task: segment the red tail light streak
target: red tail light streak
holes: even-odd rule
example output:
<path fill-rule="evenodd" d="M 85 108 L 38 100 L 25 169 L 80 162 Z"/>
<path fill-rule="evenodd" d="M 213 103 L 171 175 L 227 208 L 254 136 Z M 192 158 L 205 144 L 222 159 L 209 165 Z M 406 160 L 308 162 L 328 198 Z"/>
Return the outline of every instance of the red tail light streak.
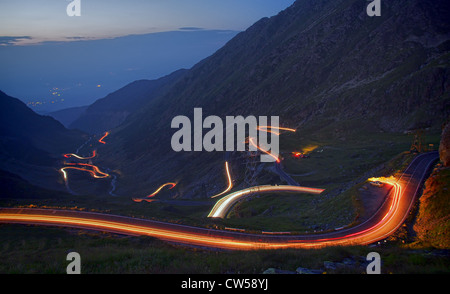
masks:
<path fill-rule="evenodd" d="M 392 196 L 392 200 L 388 210 L 381 219 L 380 221 L 368 228 L 349 234 L 333 238 L 328 238 L 313 240 L 315 242 L 324 246 L 331 245 L 352 245 L 357 244 L 364 245 L 372 243 L 385 238 L 392 234 L 398 227 L 399 222 L 394 221 L 394 218 L 398 216 L 401 200 L 403 193 L 402 185 L 392 179 L 382 178 L 375 179 L 393 187 Z"/>
<path fill-rule="evenodd" d="M 132 198 L 133 201 L 138 203 L 145 202 L 143 201 L 150 203 L 155 201 L 154 199 L 138 198 Z"/>
<path fill-rule="evenodd" d="M 106 144 L 106 142 L 102 141 L 108 136 L 109 136 L 110 133 L 108 132 L 106 132 L 102 138 L 100 138 L 98 142 L 102 144 Z"/>
<path fill-rule="evenodd" d="M 281 131 L 296 132 L 296 130 L 291 128 L 278 127 L 266 126 L 259 126 L 258 125 L 257 130 L 265 132 L 271 133 L 277 136 L 281 135 Z M 268 151 L 256 144 L 255 139 L 249 136 L 248 141 L 249 143 L 259 150 L 267 154 L 276 160 L 277 163 L 280 163 L 280 159 Z"/>

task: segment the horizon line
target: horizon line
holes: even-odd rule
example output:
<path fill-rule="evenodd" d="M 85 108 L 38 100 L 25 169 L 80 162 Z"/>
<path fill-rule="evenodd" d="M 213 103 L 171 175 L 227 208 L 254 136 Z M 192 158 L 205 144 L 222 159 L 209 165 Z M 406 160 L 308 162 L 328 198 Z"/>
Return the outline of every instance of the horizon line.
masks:
<path fill-rule="evenodd" d="M 48 43 L 63 43 L 85 41 L 107 40 L 111 40 L 121 38 L 135 36 L 141 36 L 157 34 L 177 32 L 189 33 L 196 32 L 210 32 L 214 31 L 219 32 L 242 32 L 242 30 L 224 29 L 214 29 L 194 27 L 183 27 L 175 29 L 160 30 L 151 32 L 139 33 L 134 33 L 106 36 L 108 35 L 96 36 L 61 36 L 49 38 L 48 37 L 24 36 L 18 36 L 0 35 L 0 47 L 10 47 L 29 46 L 42 45 Z"/>

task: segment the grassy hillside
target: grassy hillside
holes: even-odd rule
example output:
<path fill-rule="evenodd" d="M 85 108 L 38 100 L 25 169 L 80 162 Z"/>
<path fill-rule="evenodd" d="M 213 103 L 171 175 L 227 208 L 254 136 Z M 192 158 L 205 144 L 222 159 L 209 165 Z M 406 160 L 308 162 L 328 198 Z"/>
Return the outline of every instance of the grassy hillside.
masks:
<path fill-rule="evenodd" d="M 79 252 L 82 257 L 82 273 L 87 274 L 103 273 L 122 274 L 258 274 L 266 272 L 290 273 L 295 274 L 299 267 L 330 274 L 350 273 L 355 274 L 364 274 L 367 263 L 364 258 L 370 252 L 377 251 L 382 257 L 382 273 L 391 274 L 421 274 L 450 273 L 450 256 L 448 241 L 448 194 L 444 189 L 448 187 L 450 170 L 441 168 L 434 172 L 427 182 L 420 206 L 420 211 L 415 228 L 420 242 L 415 240 L 411 243 L 401 232 L 373 247 L 361 247 L 329 248 L 317 250 L 287 250 L 240 252 L 213 251 L 168 244 L 152 238 L 140 237 L 124 237 L 81 230 L 61 229 L 14 225 L 0 225 L 0 273 L 64 273 L 68 262 L 64 259 L 69 251 Z M 33 203 L 43 207 L 57 203 L 71 207 L 78 205 L 81 209 L 96 210 L 135 216 L 199 225 L 205 225 L 203 212 L 207 212 L 208 206 L 179 206 L 161 203 L 149 205 L 128 204 L 119 198 L 92 196 L 67 196 L 63 199 L 50 201 L 50 196 L 41 200 L 33 199 Z M 302 225 L 301 223 L 293 224 L 280 216 L 299 208 L 313 197 L 299 201 L 298 196 L 265 196 L 248 202 L 252 210 L 267 209 L 267 201 L 274 203 L 274 209 L 265 215 L 263 226 L 269 224 L 289 227 Z M 348 206 L 341 199 L 359 199 L 361 185 L 358 185 L 336 198 L 335 206 L 331 207 L 316 205 L 317 210 L 308 212 L 303 221 L 319 223 L 335 222 L 340 215 L 340 208 Z M 393 174 L 403 169 L 412 158 L 409 153 L 402 153 L 385 164 L 378 172 L 382 174 Z M 262 224 L 244 215 L 243 218 L 226 220 L 225 225 L 244 224 L 255 227 Z M 29 200 L 7 202 L 5 198 L 0 205 L 5 206 L 31 202 Z M 445 249 L 445 250 L 428 249 L 431 247 Z M 423 237 L 421 232 L 427 232 Z"/>
<path fill-rule="evenodd" d="M 422 197 L 420 198 L 419 211 L 414 228 L 417 234 L 418 245 L 425 246 L 430 246 L 435 248 L 448 249 L 450 248 L 450 168 L 446 167 L 438 166 L 433 172 L 426 182 Z"/>
<path fill-rule="evenodd" d="M 152 238 L 123 237 L 106 234 L 48 228 L 0 225 L 0 274 L 64 274 L 68 263 L 65 258 L 69 252 L 75 251 L 81 254 L 81 274 L 261 274 L 271 268 L 294 274 L 299 267 L 330 274 L 348 273 L 353 274 L 365 274 L 367 265 L 365 258 L 369 252 L 376 251 L 380 253 L 382 260 L 382 274 L 409 274 L 440 273 L 450 273 L 450 264 L 448 254 L 442 251 L 408 250 L 390 246 L 371 248 L 363 247 L 331 248 L 316 250 L 287 250 L 242 252 L 212 251 L 167 244 Z"/>

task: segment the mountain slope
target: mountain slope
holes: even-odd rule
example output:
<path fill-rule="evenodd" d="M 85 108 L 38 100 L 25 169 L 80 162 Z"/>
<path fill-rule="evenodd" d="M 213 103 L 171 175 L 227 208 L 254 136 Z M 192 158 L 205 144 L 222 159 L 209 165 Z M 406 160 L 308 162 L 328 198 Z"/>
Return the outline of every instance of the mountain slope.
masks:
<path fill-rule="evenodd" d="M 69 131 L 59 122 L 48 116 L 42 116 L 34 112 L 18 99 L 11 97 L 0 91 L 0 136 L 3 138 L 12 138 L 30 141 L 31 145 L 47 153 L 58 153 L 65 152 L 69 149 L 82 141 L 81 137 L 82 133 L 77 131 Z"/>
<path fill-rule="evenodd" d="M 80 107 L 76 107 L 68 108 L 53 112 L 48 113 L 48 115 L 54 118 L 60 122 L 67 128 L 84 113 L 89 106 L 82 106 Z"/>
<path fill-rule="evenodd" d="M 86 140 L 84 134 L 78 131 L 72 131 L 68 130 L 60 123 L 51 117 L 38 115 L 30 109 L 22 102 L 15 98 L 11 97 L 0 91 L 0 169 L 18 175 L 33 184 L 44 187 L 57 189 L 62 187 L 57 181 L 58 177 L 56 168 L 56 164 L 61 158 L 61 154 L 72 151 Z"/>
<path fill-rule="evenodd" d="M 185 70 L 179 70 L 169 75 L 156 80 L 144 80 L 136 81 L 114 92 L 103 98 L 98 100 L 87 108 L 75 121 L 70 124 L 69 128 L 74 129 L 78 129 L 91 134 L 98 134 L 109 130 L 118 126 L 124 122 L 129 115 L 150 101 L 155 97 L 162 94 L 165 89 L 184 74 Z"/>
<path fill-rule="evenodd" d="M 223 176 L 219 169 L 214 169 L 216 176 L 211 173 L 212 166 L 224 161 L 220 154 L 176 153 L 171 150 L 170 140 L 174 131 L 170 127 L 171 120 L 178 115 L 192 116 L 194 107 L 202 107 L 204 116 L 279 115 L 281 124 L 296 128 L 302 136 L 331 139 L 356 138 L 361 134 L 400 133 L 410 129 L 425 128 L 437 129 L 448 116 L 450 108 L 449 81 L 450 46 L 449 3 L 443 0 L 431 1 L 420 0 L 387 2 L 383 1 L 382 16 L 370 18 L 366 13 L 366 2 L 357 0 L 299 0 L 275 17 L 262 19 L 246 31 L 239 34 L 215 54 L 196 65 L 164 95 L 147 104 L 145 108 L 131 116 L 126 124 L 114 131 L 108 149 L 115 161 L 110 163 L 124 172 L 123 189 L 127 192 L 138 191 L 146 186 L 166 180 L 179 179 L 189 183 L 182 193 L 200 194 L 195 189 L 203 183 L 221 181 Z"/>

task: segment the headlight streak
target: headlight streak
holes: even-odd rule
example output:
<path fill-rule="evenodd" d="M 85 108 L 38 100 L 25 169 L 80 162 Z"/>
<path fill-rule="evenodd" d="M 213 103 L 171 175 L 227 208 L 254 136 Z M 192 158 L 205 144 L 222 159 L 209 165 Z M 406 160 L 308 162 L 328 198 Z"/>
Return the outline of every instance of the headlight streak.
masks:
<path fill-rule="evenodd" d="M 94 150 L 93 153 L 94 154 L 90 157 L 82 157 L 76 154 L 70 153 L 72 154 L 64 154 L 63 156 L 66 158 L 74 157 L 81 160 L 85 160 L 92 159 L 96 157 L 96 150 Z"/>
<path fill-rule="evenodd" d="M 228 195 L 218 201 L 213 208 L 207 217 L 224 218 L 233 205 L 241 199 L 242 197 L 250 195 L 256 192 L 282 191 L 307 193 L 318 194 L 322 193 L 325 190 L 321 189 L 292 186 L 276 186 L 280 188 L 273 188 L 273 186 L 259 186 L 242 190 Z M 293 132 L 297 132 L 295 129 L 279 127 L 263 126 L 258 126 L 256 130 L 272 133 L 278 136 L 282 133 L 278 132 L 281 130 Z M 279 158 L 275 156 L 266 150 L 257 145 L 252 137 L 247 137 L 249 143 L 261 151 L 269 155 L 275 159 L 277 163 L 281 162 Z M 215 198 L 224 194 L 231 190 L 232 184 L 228 169 L 228 163 L 226 162 L 227 173 L 228 175 L 229 185 L 228 189 L 221 193 L 210 198 Z M 273 130 L 279 130 L 277 132 Z"/>
<path fill-rule="evenodd" d="M 213 218 L 224 218 L 233 205 L 239 201 L 244 197 L 256 193 L 279 192 L 309 193 L 307 194 L 321 194 L 324 190 L 322 189 L 293 186 L 284 185 L 276 186 L 264 185 L 262 186 L 257 186 L 241 190 L 230 194 L 222 198 L 218 201 L 210 212 L 208 217 Z"/>
<path fill-rule="evenodd" d="M 225 168 L 227 176 L 228 183 L 228 187 L 222 192 L 218 194 L 211 197 L 209 198 L 216 198 L 223 195 L 227 193 L 232 189 L 233 185 L 233 184 L 230 173 L 229 169 L 229 165 L 228 162 L 225 162 Z"/>
<path fill-rule="evenodd" d="M 97 166 L 89 164 L 77 163 L 67 163 L 68 166 L 61 168 L 60 170 L 63 174 L 65 180 L 67 180 L 67 174 L 66 170 L 68 169 L 72 169 L 86 172 L 90 173 L 93 178 L 100 179 L 106 178 L 110 177 L 110 175 L 101 171 L 100 170 Z M 92 170 L 86 169 L 88 168 L 92 168 Z"/>

